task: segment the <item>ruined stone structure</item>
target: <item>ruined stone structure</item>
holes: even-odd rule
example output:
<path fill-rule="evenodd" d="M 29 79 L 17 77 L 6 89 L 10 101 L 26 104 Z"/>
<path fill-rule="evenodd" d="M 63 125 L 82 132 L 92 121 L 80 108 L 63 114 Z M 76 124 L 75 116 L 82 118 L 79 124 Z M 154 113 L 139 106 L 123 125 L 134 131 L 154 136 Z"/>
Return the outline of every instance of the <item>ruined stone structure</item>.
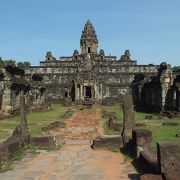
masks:
<path fill-rule="evenodd" d="M 91 22 L 88 20 L 85 25 L 84 29 L 82 33 L 80 41 L 81 53 L 77 52 L 79 51 L 75 49 L 73 55 L 68 57 L 62 57 L 58 60 L 53 56 L 51 52 L 47 52 L 45 61 L 40 62 L 40 66 L 33 66 L 26 69 L 26 73 L 27 77 L 37 74 L 43 76 L 43 81 L 46 87 L 45 95 L 47 99 L 55 101 L 60 101 L 63 97 L 71 98 L 71 100 L 76 102 L 80 102 L 86 98 L 90 98 L 94 100 L 93 101 L 101 103 L 103 99 L 110 97 L 111 99 L 120 101 L 122 95 L 131 93 L 130 85 L 134 78 L 137 73 L 143 73 L 151 75 L 157 72 L 158 66 L 154 65 L 137 65 L 137 61 L 131 59 L 131 56 L 129 50 L 126 50 L 124 55 L 122 55 L 120 59 L 117 59 L 116 56 L 106 55 L 103 49 L 100 49 L 98 54 L 98 48 L 99 44 L 97 36 L 94 28 Z"/>
<path fill-rule="evenodd" d="M 142 108 L 149 108 L 149 109 L 163 112 L 164 111 L 180 111 L 180 72 L 177 71 L 175 72 L 172 71 L 171 66 L 163 62 L 158 69 L 158 73 L 152 76 L 147 74 L 140 73 L 136 75 L 134 80 L 132 83 L 132 90 L 134 99 L 134 103 L 137 107 Z"/>
<path fill-rule="evenodd" d="M 15 68 L 9 67 L 5 68 L 7 69 L 0 69 L 0 114 L 4 114 L 6 115 L 19 113 L 20 103 L 20 93 L 22 85 L 26 89 L 25 94 L 25 102 L 26 106 L 32 109 L 42 105 L 44 102 L 44 93 L 45 89 L 43 86 L 42 82 L 41 82 L 33 77 L 28 81 L 23 78 L 24 74 L 24 70 L 14 67 Z"/>

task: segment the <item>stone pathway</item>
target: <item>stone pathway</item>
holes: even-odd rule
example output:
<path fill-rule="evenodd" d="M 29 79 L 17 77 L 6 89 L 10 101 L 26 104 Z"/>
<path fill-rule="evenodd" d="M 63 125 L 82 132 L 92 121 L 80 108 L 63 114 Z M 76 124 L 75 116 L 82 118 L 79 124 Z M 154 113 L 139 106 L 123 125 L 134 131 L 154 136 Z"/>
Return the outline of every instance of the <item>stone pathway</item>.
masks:
<path fill-rule="evenodd" d="M 22 160 L 13 165 L 13 170 L 5 172 L 0 174 L 0 179 L 3 180 L 121 180 L 136 179 L 133 174 L 137 174 L 134 169 L 130 162 L 124 160 L 124 156 L 120 153 L 116 153 L 104 150 L 92 150 L 90 147 L 91 140 L 98 135 L 100 135 L 103 133 L 102 126 L 100 119 L 100 114 L 99 109 L 94 108 L 88 111 L 86 110 L 76 112 L 73 117 L 65 121 L 67 125 L 67 129 L 63 129 L 63 130 L 59 132 L 55 132 L 56 135 L 63 136 L 63 138 L 67 140 L 66 145 L 57 151 L 51 151 L 49 152 L 43 151 L 38 154 L 29 154 L 25 156 Z"/>
<path fill-rule="evenodd" d="M 63 139 L 68 140 L 92 140 L 99 136 L 103 134 L 102 122 L 100 120 L 100 109 L 95 106 L 91 109 L 87 110 L 80 110 L 76 111 L 74 115 L 70 118 L 66 120 L 65 119 L 66 128 L 64 128 L 57 132 L 50 131 L 49 133 L 50 135 L 59 136 Z"/>

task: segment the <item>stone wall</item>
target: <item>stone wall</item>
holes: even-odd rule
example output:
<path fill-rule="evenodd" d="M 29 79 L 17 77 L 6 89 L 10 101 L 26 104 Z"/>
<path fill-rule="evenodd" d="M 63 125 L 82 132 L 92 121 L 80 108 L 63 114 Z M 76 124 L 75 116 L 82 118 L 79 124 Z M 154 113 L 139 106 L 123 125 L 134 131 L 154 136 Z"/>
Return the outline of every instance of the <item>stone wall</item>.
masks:
<path fill-rule="evenodd" d="M 31 108 L 37 106 L 43 105 L 45 101 L 44 95 L 45 89 L 40 81 L 33 80 L 32 77 L 27 80 L 25 80 L 23 76 L 22 78 L 20 75 L 15 74 L 11 74 L 11 72 L 5 69 L 0 69 L 0 74 L 2 75 L 0 79 L 0 96 L 1 94 L 0 102 L 0 113 L 7 115 L 15 114 L 19 113 L 20 104 L 19 106 L 20 98 L 20 89 L 21 85 L 26 87 L 25 96 L 25 102 L 26 106 Z M 17 72 L 19 68 L 15 68 Z"/>
<path fill-rule="evenodd" d="M 148 74 L 154 74 L 157 70 L 157 66 L 149 65 L 150 66 L 144 65 L 131 65 L 133 64 L 127 65 L 122 64 L 119 62 L 111 63 L 97 64 L 92 66 L 92 71 L 90 72 L 85 71 L 85 67 L 80 64 L 80 62 L 75 62 L 74 65 L 71 61 L 69 62 L 64 62 L 60 65 L 54 66 L 43 66 L 31 67 L 28 69 L 26 69 L 26 76 L 32 76 L 32 74 L 38 74 L 43 76 L 43 82 L 46 87 L 46 97 L 47 99 L 51 98 L 55 100 L 63 98 L 67 88 L 70 92 L 72 87 L 71 81 L 74 81 L 76 87 L 80 84 L 80 89 L 76 88 L 76 100 L 83 100 L 85 91 L 83 88 L 88 85 L 92 86 L 94 93 L 94 100 L 101 100 L 107 97 L 122 97 L 123 95 L 131 93 L 130 85 L 134 78 L 134 75 L 140 72 Z"/>
<path fill-rule="evenodd" d="M 143 109 L 143 108 L 151 110 L 160 111 L 170 111 L 174 110 L 179 111 L 179 92 L 180 76 L 180 72 L 178 73 L 174 73 L 171 69 L 170 65 L 166 64 L 167 63 L 163 62 L 158 69 L 158 73 L 154 75 L 146 74 L 142 73 L 136 74 L 131 86 L 132 87 L 132 91 L 134 102 L 137 108 Z"/>

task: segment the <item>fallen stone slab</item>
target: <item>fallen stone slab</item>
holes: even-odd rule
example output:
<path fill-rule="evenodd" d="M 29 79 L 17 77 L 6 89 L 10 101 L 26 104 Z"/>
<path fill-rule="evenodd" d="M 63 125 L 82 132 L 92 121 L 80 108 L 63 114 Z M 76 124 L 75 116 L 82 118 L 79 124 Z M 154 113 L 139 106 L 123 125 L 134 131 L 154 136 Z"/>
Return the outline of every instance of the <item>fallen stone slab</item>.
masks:
<path fill-rule="evenodd" d="M 163 126 L 176 126 L 180 125 L 178 122 L 163 122 Z"/>
<path fill-rule="evenodd" d="M 93 141 L 91 140 L 65 140 L 64 143 L 64 145 L 70 146 L 77 145 L 87 145 L 91 146 L 93 143 Z"/>
<path fill-rule="evenodd" d="M 33 147 L 34 146 L 41 148 L 57 148 L 61 147 L 64 143 L 64 140 L 60 139 L 59 137 L 51 136 L 38 136 L 34 137 L 31 137 L 30 139 L 30 143 Z"/>
<path fill-rule="evenodd" d="M 153 174 L 145 174 L 140 176 L 140 180 L 163 180 L 163 179 L 161 175 Z"/>
<path fill-rule="evenodd" d="M 106 135 L 104 136 L 98 137 L 94 140 L 93 141 L 92 148 L 94 149 L 99 148 L 103 148 L 113 146 L 121 147 L 122 145 L 122 137 L 119 135 Z"/>
<path fill-rule="evenodd" d="M 66 119 L 70 118 L 74 112 L 70 109 L 68 110 L 64 113 L 63 118 Z"/>
<path fill-rule="evenodd" d="M 42 127 L 42 131 L 47 131 L 60 128 L 65 128 L 66 126 L 66 124 L 64 122 L 56 121 L 54 122 L 53 122 L 48 125 L 44 127 Z"/>
<path fill-rule="evenodd" d="M 14 154 L 15 156 L 15 153 L 23 147 L 25 143 L 25 139 L 22 137 L 17 136 L 13 136 L 9 138 L 0 146 L 0 163 L 1 165 L 5 163 L 13 157 Z"/>
<path fill-rule="evenodd" d="M 179 137 L 180 137 L 180 134 L 177 134 L 174 136 Z"/>

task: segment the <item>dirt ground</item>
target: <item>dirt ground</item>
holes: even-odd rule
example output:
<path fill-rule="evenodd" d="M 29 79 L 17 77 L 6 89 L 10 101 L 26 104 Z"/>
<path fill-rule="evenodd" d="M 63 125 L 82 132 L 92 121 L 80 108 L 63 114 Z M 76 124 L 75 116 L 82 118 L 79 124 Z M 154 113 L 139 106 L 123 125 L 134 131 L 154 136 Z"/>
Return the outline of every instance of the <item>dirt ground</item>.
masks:
<path fill-rule="evenodd" d="M 105 150 L 92 150 L 90 147 L 91 142 L 95 137 L 103 134 L 102 122 L 100 116 L 100 110 L 95 106 L 92 110 L 80 110 L 76 111 L 74 115 L 70 118 L 65 121 L 67 127 L 58 132 L 50 132 L 54 135 L 59 136 L 68 141 L 67 142 L 64 147 L 57 151 L 43 151 L 38 154 L 29 154 L 25 156 L 22 160 L 14 164 L 12 170 L 0 174 L 0 179 L 5 180 L 22 180 L 26 179 L 31 180 L 94 180 L 121 180 L 136 179 L 136 172 L 134 168 L 129 161 L 125 161 L 124 157 L 121 153 L 117 152 L 113 152 Z"/>

